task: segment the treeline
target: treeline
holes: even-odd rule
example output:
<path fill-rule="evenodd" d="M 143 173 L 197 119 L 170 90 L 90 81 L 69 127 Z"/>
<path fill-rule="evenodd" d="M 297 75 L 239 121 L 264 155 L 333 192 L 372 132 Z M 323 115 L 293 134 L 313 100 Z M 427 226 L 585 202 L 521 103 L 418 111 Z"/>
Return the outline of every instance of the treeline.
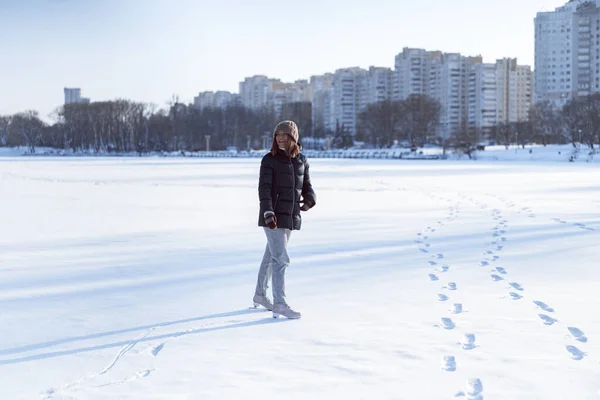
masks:
<path fill-rule="evenodd" d="M 550 102 L 538 102 L 530 109 L 528 120 L 514 123 L 500 123 L 480 130 L 464 117 L 460 124 L 460 128 L 453 132 L 449 137 L 443 138 L 439 136 L 440 120 L 440 104 L 436 100 L 420 95 L 413 95 L 405 100 L 395 101 L 385 101 L 369 105 L 359 116 L 358 134 L 361 139 L 378 147 L 385 147 L 397 142 L 416 147 L 426 144 L 436 144 L 447 147 L 463 148 L 468 151 L 479 143 L 491 141 L 506 146 L 530 143 L 549 144 L 581 143 L 586 144 L 593 149 L 595 144 L 600 143 L 600 94 L 578 98 L 569 102 L 561 109 L 554 108 Z"/>
<path fill-rule="evenodd" d="M 403 100 L 394 101 L 388 100 L 367 105 L 365 110 L 358 115 L 357 134 L 360 139 L 376 147 L 386 147 L 398 143 L 406 143 L 413 147 L 418 147 L 428 143 L 435 143 L 440 121 L 440 103 L 436 100 L 424 95 L 414 94 Z"/>
<path fill-rule="evenodd" d="M 491 141 L 508 146 L 512 144 L 524 145 L 533 142 L 543 144 L 585 143 L 592 148 L 600 142 L 600 94 L 572 100 L 561 109 L 554 109 L 549 102 L 539 102 L 530 109 L 529 120 L 515 123 L 501 123 L 483 130 L 476 129 L 464 118 L 460 128 L 447 139 L 439 136 L 440 118 L 440 105 L 436 100 L 420 95 L 413 95 L 404 100 L 380 102 L 368 105 L 357 117 L 357 132 L 355 136 L 350 135 L 347 128 L 338 124 L 333 132 L 313 126 L 312 107 L 310 102 L 288 103 L 277 114 L 270 108 L 251 110 L 240 106 L 200 109 L 180 103 L 175 97 L 167 109 L 158 109 L 155 105 L 124 100 L 63 105 L 53 114 L 54 123 L 50 124 L 41 119 L 36 111 L 27 111 L 11 115 L 0 116 L 0 146 L 27 146 L 32 153 L 37 146 L 96 153 L 182 151 L 222 150 L 232 147 L 239 149 L 257 149 L 270 145 L 272 130 L 277 122 L 289 118 L 297 122 L 302 138 L 331 138 L 328 144 L 335 148 L 350 147 L 356 139 L 375 147 L 387 147 L 397 143 L 418 147 L 427 144 L 436 144 L 446 147 L 462 148 L 468 153 L 481 141 Z M 304 146 L 323 142 L 305 141 Z"/>
<path fill-rule="evenodd" d="M 62 106 L 55 112 L 56 123 L 46 124 L 34 110 L 0 117 L 0 146 L 27 146 L 32 153 L 36 147 L 47 147 L 99 153 L 122 152 L 136 152 L 140 154 L 159 151 L 194 151 L 207 150 L 222 150 L 232 146 L 241 149 L 262 148 L 267 138 L 269 147 L 273 128 L 280 119 L 294 119 L 302 131 L 310 132 L 312 121 L 311 103 L 290 103 L 283 106 L 278 116 L 271 109 L 251 110 L 237 105 L 226 109 L 216 108 L 200 109 L 174 101 L 167 110 L 157 110 L 155 105 L 125 100 L 70 104 Z"/>

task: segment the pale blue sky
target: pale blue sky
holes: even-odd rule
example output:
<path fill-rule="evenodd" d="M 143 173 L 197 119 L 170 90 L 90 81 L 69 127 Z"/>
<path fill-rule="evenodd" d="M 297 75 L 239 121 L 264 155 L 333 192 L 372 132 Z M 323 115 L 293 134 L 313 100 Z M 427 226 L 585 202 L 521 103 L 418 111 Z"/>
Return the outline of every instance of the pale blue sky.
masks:
<path fill-rule="evenodd" d="M 550 11 L 567 1 L 549 0 L 464 0 L 452 2 L 447 0 L 177 0 L 0 0 L 0 115 L 35 108 L 44 116 L 63 103 L 63 87 L 81 87 L 84 95 L 95 100 L 106 100 L 118 97 L 164 105 L 174 93 L 188 103 L 199 91 L 212 90 L 238 91 L 238 83 L 247 76 L 261 74 L 287 81 L 306 78 L 344 67 L 393 66 L 395 55 L 405 47 L 415 47 L 474 55 L 482 54 L 486 63 L 504 57 L 517 57 L 520 63 L 533 65 L 534 52 L 533 19 L 538 11 Z"/>

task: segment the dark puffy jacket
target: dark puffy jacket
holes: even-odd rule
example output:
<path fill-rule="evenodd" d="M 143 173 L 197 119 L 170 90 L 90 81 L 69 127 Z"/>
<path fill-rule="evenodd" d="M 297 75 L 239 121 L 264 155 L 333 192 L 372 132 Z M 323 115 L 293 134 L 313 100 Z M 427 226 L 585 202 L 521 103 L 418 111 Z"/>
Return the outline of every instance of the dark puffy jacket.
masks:
<path fill-rule="evenodd" d="M 311 184 L 309 172 L 309 164 L 305 156 L 300 154 L 295 158 L 288 158 L 282 150 L 274 156 L 270 153 L 264 156 L 261 162 L 258 189 L 260 203 L 259 226 L 266 226 L 263 215 L 267 211 L 273 211 L 276 215 L 278 227 L 293 230 L 301 230 L 300 201 L 308 201 L 313 207 L 316 203 L 316 197 Z"/>

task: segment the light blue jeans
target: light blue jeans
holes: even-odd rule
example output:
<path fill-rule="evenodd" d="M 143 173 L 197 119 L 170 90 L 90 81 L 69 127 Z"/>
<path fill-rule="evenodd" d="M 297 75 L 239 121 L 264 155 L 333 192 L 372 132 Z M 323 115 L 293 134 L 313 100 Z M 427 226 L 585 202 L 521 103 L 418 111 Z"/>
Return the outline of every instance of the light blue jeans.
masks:
<path fill-rule="evenodd" d="M 291 234 L 291 230 L 282 228 L 272 229 L 264 226 L 264 230 L 267 238 L 267 243 L 262 261 L 260 266 L 255 294 L 262 296 L 266 295 L 268 284 L 272 276 L 273 299 L 275 304 L 286 305 L 285 294 L 285 271 L 290 262 L 287 251 L 287 247 Z"/>

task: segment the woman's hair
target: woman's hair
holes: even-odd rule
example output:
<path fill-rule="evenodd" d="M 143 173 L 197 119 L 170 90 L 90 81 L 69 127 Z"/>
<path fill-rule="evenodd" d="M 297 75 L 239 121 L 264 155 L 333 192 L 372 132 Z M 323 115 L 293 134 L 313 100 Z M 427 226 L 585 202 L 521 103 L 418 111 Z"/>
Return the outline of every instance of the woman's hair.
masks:
<path fill-rule="evenodd" d="M 301 151 L 301 146 L 295 142 L 290 138 L 287 143 L 287 148 L 285 149 L 284 150 L 287 157 L 291 158 L 295 158 L 298 156 Z M 274 136 L 272 144 L 271 151 L 270 151 L 272 155 L 276 155 L 279 151 L 279 147 L 275 137 Z"/>
<path fill-rule="evenodd" d="M 296 125 L 291 121 L 285 121 L 278 124 L 274 132 L 273 137 L 272 146 L 270 151 L 272 155 L 276 155 L 279 151 L 279 147 L 277 142 L 276 137 L 278 133 L 286 133 L 288 136 L 287 148 L 284 150 L 287 157 L 292 158 L 296 158 L 301 151 L 301 146 L 297 142 L 298 135 L 298 131 Z"/>

